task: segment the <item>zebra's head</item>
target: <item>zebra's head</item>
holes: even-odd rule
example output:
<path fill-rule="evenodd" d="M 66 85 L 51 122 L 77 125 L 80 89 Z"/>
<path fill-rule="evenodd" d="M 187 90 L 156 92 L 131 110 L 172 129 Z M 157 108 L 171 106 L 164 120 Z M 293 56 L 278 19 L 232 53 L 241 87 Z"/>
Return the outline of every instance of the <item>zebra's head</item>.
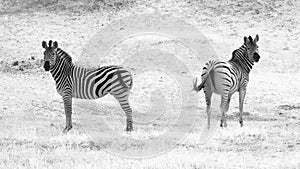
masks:
<path fill-rule="evenodd" d="M 257 34 L 255 38 L 254 41 L 250 35 L 247 39 L 247 37 L 244 37 L 244 43 L 246 47 L 247 54 L 251 62 L 258 62 L 260 58 L 258 50 L 258 45 L 256 43 L 258 42 L 259 38 L 259 37 Z"/>
<path fill-rule="evenodd" d="M 50 40 L 48 44 L 48 47 L 46 41 L 43 41 L 42 43 L 42 47 L 45 48 L 44 55 L 44 67 L 45 71 L 49 71 L 50 69 L 55 63 L 57 56 L 56 50 L 58 46 L 58 43 L 55 41 L 52 45 L 52 40 Z"/>

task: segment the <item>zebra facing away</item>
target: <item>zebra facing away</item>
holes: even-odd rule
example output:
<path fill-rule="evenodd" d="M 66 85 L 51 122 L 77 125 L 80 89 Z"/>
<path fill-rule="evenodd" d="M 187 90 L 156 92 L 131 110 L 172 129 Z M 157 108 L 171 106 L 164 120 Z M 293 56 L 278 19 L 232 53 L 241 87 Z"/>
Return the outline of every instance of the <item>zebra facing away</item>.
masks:
<path fill-rule="evenodd" d="M 128 99 L 130 91 L 132 87 L 132 77 L 129 71 L 121 67 L 117 66 L 108 66 L 99 68 L 91 69 L 84 68 L 76 66 L 72 63 L 72 58 L 64 51 L 58 47 L 58 44 L 55 40 L 54 44 L 50 39 L 48 46 L 44 40 L 42 43 L 42 47 L 45 48 L 44 55 L 44 67 L 45 71 L 50 71 L 56 83 L 57 92 L 61 95 L 63 99 L 66 118 L 66 125 L 63 132 L 68 132 L 72 127 L 72 98 L 89 99 L 96 99 L 104 96 L 109 93 L 115 97 L 119 102 L 123 110 L 126 114 L 127 118 L 126 131 L 133 131 L 132 120 L 132 110 L 129 104 Z"/>
<path fill-rule="evenodd" d="M 215 93 L 221 95 L 221 103 L 220 107 L 222 115 L 221 120 L 220 127 L 227 127 L 226 117 L 226 113 L 229 109 L 230 99 L 232 95 L 237 91 L 239 92 L 239 122 L 242 127 L 243 125 L 243 121 L 242 117 L 243 111 L 243 104 L 246 92 L 247 84 L 249 80 L 249 74 L 251 69 L 255 62 L 259 61 L 260 57 L 258 53 L 258 48 L 257 44 L 259 37 L 257 34 L 254 41 L 251 36 L 247 37 L 244 37 L 244 41 L 243 45 L 239 48 L 233 51 L 232 56 L 230 60 L 226 62 L 220 61 L 209 61 L 203 69 L 203 72 L 201 76 L 202 80 L 201 84 L 197 86 L 197 77 L 194 81 L 193 85 L 196 92 L 200 91 L 203 87 L 207 106 L 206 110 L 208 118 L 208 128 L 210 128 L 211 105 L 211 101 L 212 93 Z"/>

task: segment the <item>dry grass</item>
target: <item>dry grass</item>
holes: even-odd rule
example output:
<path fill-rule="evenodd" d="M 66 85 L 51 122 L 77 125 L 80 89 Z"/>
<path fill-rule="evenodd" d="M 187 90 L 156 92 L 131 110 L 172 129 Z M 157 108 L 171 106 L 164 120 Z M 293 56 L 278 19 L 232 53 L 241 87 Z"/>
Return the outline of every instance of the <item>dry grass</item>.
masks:
<path fill-rule="evenodd" d="M 293 15 L 298 9 L 288 3 L 296 3 L 296 1 L 270 1 L 266 0 L 255 3 L 251 1 L 222 1 L 199 3 L 201 1 L 167 1 L 163 3 L 156 1 L 107 1 L 92 1 L 88 4 L 81 1 L 69 1 L 65 3 L 58 1 L 58 5 L 48 1 L 8 1 L 4 0 L 0 7 L 4 12 L 0 14 L 0 71 L 0 168 L 79 168 L 122 168 L 161 169 L 172 168 L 176 169 L 237 168 L 300 168 L 300 148 L 299 79 L 299 57 L 300 52 L 297 45 L 299 38 L 299 20 Z M 61 133 L 64 125 L 63 105 L 60 96 L 56 93 L 54 82 L 49 74 L 42 70 L 41 65 L 42 50 L 41 45 L 42 40 L 55 39 L 76 61 L 82 48 L 98 29 L 110 22 L 111 20 L 136 13 L 152 12 L 156 10 L 178 16 L 193 24 L 205 34 L 221 59 L 229 59 L 233 50 L 241 44 L 242 36 L 256 33 L 260 33 L 260 50 L 262 58 L 261 62 L 255 66 L 251 76 L 245 106 L 245 127 L 240 128 L 236 116 L 238 109 L 237 95 L 233 96 L 229 114 L 229 126 L 225 129 L 218 128 L 210 140 L 205 144 L 200 144 L 200 134 L 202 121 L 198 123 L 185 140 L 181 142 L 172 150 L 154 158 L 139 160 L 135 160 L 117 157 L 106 152 L 113 143 L 125 148 L 126 142 L 118 139 L 110 142 L 104 139 L 100 144 L 95 144 L 91 138 L 83 131 L 79 116 L 75 113 L 74 118 L 75 123 L 72 131 L 65 135 Z M 104 117 L 108 116 L 113 123 L 120 126 L 118 129 L 121 133 L 125 125 L 123 115 L 115 102 L 111 98 L 107 97 L 100 100 L 100 110 Z M 133 97 L 136 118 L 141 117 L 146 106 L 138 97 Z M 98 10 L 97 4 L 95 10 L 91 10 L 94 4 L 120 3 L 124 3 L 119 9 L 109 13 L 111 5 L 107 5 L 107 10 Z M 199 104 L 189 108 L 197 111 L 204 117 L 203 94 L 199 93 Z M 143 136 L 151 133 L 160 132 L 158 127 L 152 127 L 147 130 L 141 129 L 132 134 Z M 133 95 L 138 96 L 142 94 L 139 85 L 148 85 L 136 83 L 136 89 Z M 91 111 L 78 103 L 75 107 L 76 110 Z M 117 49 L 116 54 L 127 51 Z M 127 47 L 131 46 L 125 43 L 119 46 Z M 200 68 L 193 73 L 199 75 Z M 31 8 L 34 2 L 36 8 Z M 111 116 L 111 112 L 117 112 Z"/>
<path fill-rule="evenodd" d="M 63 0 L 65 1 L 57 0 L 18 0 L 12 1 L 6 0 L 2 0 L 0 7 L 1 11 L 0 14 L 17 14 L 37 12 L 38 11 L 59 12 L 75 14 L 80 14 L 88 12 L 116 12 L 122 9 L 126 9 L 134 4 L 136 0 L 112 0 L 114 1 L 106 0 Z"/>

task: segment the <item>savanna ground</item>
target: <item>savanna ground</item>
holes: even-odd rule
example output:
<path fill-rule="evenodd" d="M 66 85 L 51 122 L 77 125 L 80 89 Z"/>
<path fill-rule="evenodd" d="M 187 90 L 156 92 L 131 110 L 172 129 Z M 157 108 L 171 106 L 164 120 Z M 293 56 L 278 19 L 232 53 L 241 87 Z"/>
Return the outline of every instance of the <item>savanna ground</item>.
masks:
<path fill-rule="evenodd" d="M 40 1 L 35 0 L 25 1 L 18 1 L 0 0 L 0 82 L 0 168 L 146 168 L 287 168 L 300 168 L 300 88 L 300 60 L 299 37 L 300 33 L 299 14 L 300 7 L 298 1 L 263 0 L 251 1 L 232 0 L 228 1 L 150 1 L 136 0 L 98 1 L 94 0 Z M 41 64 L 43 50 L 41 46 L 41 41 L 52 39 L 57 40 L 60 46 L 70 54 L 74 60 L 79 57 L 83 47 L 96 32 L 113 20 L 135 14 L 156 11 L 179 17 L 199 29 L 207 38 L 220 59 L 226 60 L 231 57 L 231 52 L 241 45 L 243 36 L 260 34 L 259 48 L 261 59 L 251 73 L 244 109 L 245 126 L 240 128 L 236 117 L 238 110 L 238 94 L 233 96 L 229 112 L 229 126 L 225 129 L 218 128 L 206 144 L 201 144 L 199 136 L 201 130 L 200 121 L 182 142 L 178 143 L 176 147 L 170 151 L 150 159 L 137 160 L 127 159 L 112 155 L 103 150 L 112 145 L 104 143 L 97 146 L 82 130 L 79 117 L 75 113 L 79 111 L 94 111 L 85 106 L 75 105 L 74 126 L 73 130 L 67 134 L 62 134 L 65 120 L 62 100 L 56 92 L 54 82 L 50 74 L 44 71 Z M 110 97 L 103 97 L 99 102 L 98 112 L 109 119 L 113 123 L 120 123 L 117 130 L 124 133 L 124 116 L 115 101 Z M 136 118 L 143 115 L 144 109 L 148 108 L 139 97 L 143 93 L 148 95 L 147 84 L 136 83 L 131 100 Z M 204 96 L 200 91 L 199 96 L 199 104 L 189 108 L 199 111 L 199 115 L 205 117 Z M 143 130 L 139 133 L 155 132 L 158 127 L 154 126 L 147 130 Z M 195 70 L 194 74 L 199 76 L 203 63 L 199 63 L 199 70 Z M 144 79 L 146 83 L 154 79 Z"/>

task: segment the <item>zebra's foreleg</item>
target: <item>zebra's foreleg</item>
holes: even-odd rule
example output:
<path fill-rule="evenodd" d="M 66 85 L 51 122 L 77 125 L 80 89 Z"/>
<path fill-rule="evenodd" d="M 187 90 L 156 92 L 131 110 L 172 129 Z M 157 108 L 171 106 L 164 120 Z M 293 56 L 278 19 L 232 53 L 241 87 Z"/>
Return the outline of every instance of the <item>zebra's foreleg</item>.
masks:
<path fill-rule="evenodd" d="M 243 111 L 243 106 L 244 100 L 246 93 L 246 88 L 243 88 L 239 90 L 239 122 L 242 128 L 243 124 L 243 117 L 242 119 Z"/>
<path fill-rule="evenodd" d="M 66 95 L 63 96 L 64 107 L 66 119 L 66 125 L 63 131 L 63 133 L 65 133 L 69 131 L 72 127 L 72 116 L 71 118 L 72 112 L 72 96 Z"/>

